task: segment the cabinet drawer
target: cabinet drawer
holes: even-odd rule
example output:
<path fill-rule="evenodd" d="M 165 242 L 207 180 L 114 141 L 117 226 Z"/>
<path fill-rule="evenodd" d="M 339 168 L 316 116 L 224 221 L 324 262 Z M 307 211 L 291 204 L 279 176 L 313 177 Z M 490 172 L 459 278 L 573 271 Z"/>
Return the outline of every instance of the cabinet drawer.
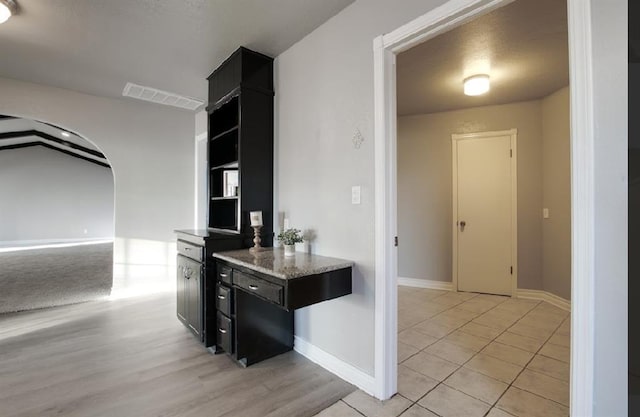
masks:
<path fill-rule="evenodd" d="M 232 283 L 232 276 L 233 270 L 229 267 L 224 265 L 218 264 L 216 269 L 217 273 L 216 275 L 218 281 L 226 283 L 229 285 L 233 284 Z"/>
<path fill-rule="evenodd" d="M 198 246 L 179 240 L 178 239 L 177 246 L 178 254 L 188 257 L 197 261 L 202 262 L 203 260 L 203 247 Z"/>
<path fill-rule="evenodd" d="M 227 316 L 232 316 L 232 291 L 230 288 L 218 283 L 216 287 L 216 306 L 218 310 L 222 313 Z"/>
<path fill-rule="evenodd" d="M 233 281 L 235 285 L 246 290 L 251 293 L 259 296 L 280 305 L 283 305 L 283 287 L 266 281 L 254 276 L 242 273 L 235 270 L 233 276 Z"/>
<path fill-rule="evenodd" d="M 223 350 L 228 353 L 233 353 L 233 323 L 231 319 L 218 312 L 217 317 L 217 346 Z"/>

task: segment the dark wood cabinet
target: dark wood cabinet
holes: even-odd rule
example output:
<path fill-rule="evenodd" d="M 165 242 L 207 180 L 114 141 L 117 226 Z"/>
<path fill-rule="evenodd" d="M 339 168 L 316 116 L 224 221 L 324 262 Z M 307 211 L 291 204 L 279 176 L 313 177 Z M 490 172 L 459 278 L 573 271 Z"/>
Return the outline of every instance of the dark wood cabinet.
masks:
<path fill-rule="evenodd" d="M 253 230 L 250 226 L 249 211 L 263 211 L 262 246 L 272 246 L 273 240 L 273 84 L 273 59 L 245 48 L 240 48 L 209 76 L 208 136 L 209 194 L 208 227 L 213 232 L 237 233 L 241 238 L 245 247 L 251 247 L 253 238 Z"/>
<path fill-rule="evenodd" d="M 180 266 L 184 261 L 179 258 L 177 312 L 178 318 L 197 334 L 198 322 L 201 330 L 199 334 L 206 347 L 234 346 L 233 314 L 232 309 L 231 270 L 217 270 L 211 253 L 249 247 L 253 245 L 253 230 L 250 226 L 249 211 L 263 211 L 262 246 L 273 245 L 273 58 L 241 47 L 226 60 L 209 76 L 208 135 L 208 209 L 207 230 L 178 230 L 178 253 L 182 256 L 201 263 L 200 275 L 197 280 L 200 284 L 199 293 L 194 280 L 185 278 Z M 202 248 L 195 257 L 196 251 L 188 245 L 195 245 Z M 199 305 L 195 300 L 200 293 Z"/>
<path fill-rule="evenodd" d="M 202 263 L 179 253 L 177 261 L 177 316 L 198 338 L 202 339 L 202 324 L 203 320 L 202 316 L 203 286 L 203 270 Z M 195 246 L 190 247 L 183 246 L 194 252 L 199 249 Z"/>
<path fill-rule="evenodd" d="M 207 347 L 216 345 L 217 330 L 216 321 L 216 302 L 218 294 L 216 287 L 217 279 L 215 261 L 212 254 L 216 252 L 242 248 L 242 241 L 237 234 L 212 233 L 207 230 L 177 230 L 178 239 L 177 244 L 178 253 L 177 260 L 177 316 L 180 321 L 193 332 L 200 341 Z M 229 281 L 232 275 L 229 271 Z"/>
<path fill-rule="evenodd" d="M 241 364 L 247 366 L 293 349 L 294 310 L 351 293 L 351 262 L 312 256 L 301 260 L 304 269 L 296 276 L 274 275 L 252 266 L 260 263 L 256 253 L 274 257 L 272 266 L 280 264 L 288 274 L 296 271 L 295 260 L 280 259 L 284 254 L 268 249 L 273 243 L 273 59 L 241 47 L 209 76 L 208 137 L 208 216 L 206 230 L 178 230 L 177 317 L 208 347 L 215 347 L 214 353 L 225 352 Z M 252 246 L 254 234 L 249 217 L 250 211 L 262 211 L 263 226 L 261 236 L 265 251 L 252 252 L 245 249 Z M 243 259 L 251 253 L 251 263 L 220 259 L 221 253 L 229 254 L 236 249 L 243 249 L 235 254 Z"/>
<path fill-rule="evenodd" d="M 218 307 L 216 353 L 224 352 L 230 355 L 243 366 L 248 366 L 293 349 L 293 335 L 294 313 L 283 308 L 284 287 L 266 280 L 234 265 L 227 264 L 218 260 L 217 265 L 218 274 L 217 295 L 217 303 Z"/>
<path fill-rule="evenodd" d="M 215 254 L 218 285 L 218 327 L 217 352 L 223 351 L 229 354 L 242 365 L 248 366 L 292 349 L 294 341 L 294 310 L 300 308 L 346 295 L 352 293 L 352 269 L 351 262 L 311 255 L 300 255 L 299 264 L 303 271 L 297 276 L 298 268 L 294 260 L 283 260 L 282 249 L 270 249 L 263 250 L 259 255 L 252 254 L 246 249 L 238 251 Z M 275 264 L 278 271 L 275 275 L 267 273 Z M 232 259 L 243 259 L 236 263 Z M 295 277 L 285 277 L 291 273 Z M 323 265 L 317 269 L 318 262 Z M 265 258 L 273 259 L 265 262 Z"/>

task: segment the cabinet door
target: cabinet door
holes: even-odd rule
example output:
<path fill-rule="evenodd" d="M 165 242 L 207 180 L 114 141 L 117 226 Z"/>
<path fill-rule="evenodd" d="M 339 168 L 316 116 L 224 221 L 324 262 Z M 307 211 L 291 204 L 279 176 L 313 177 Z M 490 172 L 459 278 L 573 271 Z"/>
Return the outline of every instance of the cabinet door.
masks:
<path fill-rule="evenodd" d="M 201 264 L 195 263 L 187 267 L 189 268 L 186 281 L 187 303 L 187 316 L 188 324 L 191 329 L 196 335 L 200 336 L 202 331 L 201 284 L 202 275 L 201 272 Z"/>
<path fill-rule="evenodd" d="M 186 267 L 184 257 L 178 255 L 177 266 L 177 284 L 176 282 L 177 289 L 177 316 L 183 323 L 187 323 L 186 291 L 186 280 L 185 275 Z"/>

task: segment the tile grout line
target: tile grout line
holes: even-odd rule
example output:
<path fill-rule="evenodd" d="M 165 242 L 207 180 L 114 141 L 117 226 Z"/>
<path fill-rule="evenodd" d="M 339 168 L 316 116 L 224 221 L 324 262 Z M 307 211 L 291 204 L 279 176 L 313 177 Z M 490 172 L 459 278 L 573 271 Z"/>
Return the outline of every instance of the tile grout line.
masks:
<path fill-rule="evenodd" d="M 513 386 L 513 384 L 524 371 L 527 367 L 535 358 L 538 353 L 544 346 L 548 341 L 562 325 L 566 319 L 561 321 L 555 328 L 551 334 L 547 338 L 533 355 L 530 359 L 512 381 L 505 390 L 498 398 L 494 403 L 491 408 L 497 408 L 503 411 L 502 409 L 497 407 L 497 404 L 508 390 Z M 525 317 L 532 311 L 544 301 L 540 301 L 536 306 L 530 310 L 518 320 L 511 326 L 509 328 L 521 321 Z M 522 390 L 546 399 L 561 405 L 563 405 L 555 401 L 523 389 Z M 500 334 L 506 333 L 507 329 Z M 571 313 L 569 311 L 569 316 Z M 499 334 L 496 338 L 500 336 Z M 522 389 L 517 387 L 515 388 Z M 488 411 L 485 416 L 488 414 Z"/>
<path fill-rule="evenodd" d="M 444 381 L 456 372 L 460 370 L 466 364 L 482 352 L 487 345 L 492 343 L 496 341 L 496 339 L 506 332 L 526 317 L 539 306 L 541 305 L 543 301 L 537 301 L 534 306 L 525 313 L 518 319 L 500 333 L 491 339 L 486 339 L 490 342 L 483 347 L 480 351 L 476 352 L 472 357 L 459 366 L 431 389 L 428 391 L 416 401 L 413 403 L 416 404 L 420 401 L 439 386 L 444 385 L 449 388 L 457 391 L 468 396 L 484 403 L 490 406 L 489 410 L 485 414 L 485 415 L 489 413 L 493 408 L 497 408 L 496 405 L 504 395 L 513 385 L 515 381 L 526 368 L 529 364 L 546 344 L 552 338 L 556 331 L 560 328 L 570 315 L 571 313 L 560 322 L 551 333 L 551 335 L 547 337 L 540 347 L 533 354 L 532 358 L 525 364 L 512 381 L 508 385 L 504 392 L 500 395 L 496 401 L 492 404 L 487 403 L 480 399 L 466 393 L 448 385 Z M 450 334 L 460 329 L 477 318 L 497 308 L 502 304 L 510 300 L 504 300 L 485 311 L 477 315 L 477 316 L 454 329 L 446 335 L 437 340 L 440 341 L 447 337 Z M 457 307 L 461 304 L 472 299 L 476 298 L 479 294 L 476 293 L 476 295 L 462 302 L 450 307 L 450 308 L 439 313 L 423 321 L 430 320 L 435 317 L 445 312 Z M 403 362 L 418 354 L 437 342 L 434 342 L 416 353 L 405 359 Z M 540 396 L 541 397 L 560 405 L 564 406 L 564 405 L 546 397 Z M 481 337 L 476 335 L 475 335 L 459 330 L 464 333 L 469 334 L 476 337 Z M 490 378 L 496 379 L 490 376 L 485 375 L 480 372 L 479 373 Z M 531 391 L 523 390 L 530 393 L 537 396 L 537 394 L 533 393 L 529 392 Z M 441 296 L 439 296 L 429 300 L 429 301 L 433 300 Z M 507 345 L 513 348 L 517 348 L 518 347 Z M 408 328 L 414 327 L 416 325 L 414 325 Z M 433 412 L 432 410 L 428 409 L 429 411 Z M 547 376 L 549 375 L 543 374 L 541 374 Z M 508 364 L 509 362 L 504 361 Z M 490 327 L 486 326 L 482 325 L 485 327 Z M 439 358 L 436 354 L 435 356 Z M 439 359 L 444 359 L 443 357 Z M 457 344 L 452 342 L 453 344 Z M 552 378 L 554 377 L 548 376 Z M 417 405 L 420 406 L 420 404 Z"/>
<path fill-rule="evenodd" d="M 341 402 L 343 402 L 346 406 L 352 409 L 357 413 L 365 417 L 368 417 L 366 416 L 354 407 L 353 407 L 348 403 L 342 399 L 338 401 Z"/>
<path fill-rule="evenodd" d="M 409 408 L 413 407 L 415 405 L 428 411 L 434 414 L 439 417 L 443 417 L 441 415 L 419 404 L 420 399 L 421 400 L 431 392 L 443 383 L 443 381 L 438 381 L 438 383 L 419 398 L 415 401 L 411 400 L 411 404 Z M 465 302 L 475 298 L 481 294 L 478 293 L 474 293 L 475 295 L 440 312 L 431 317 L 424 320 L 408 328 L 410 329 L 416 325 L 429 320 L 445 312 L 457 307 Z M 399 365 L 414 356 L 422 352 L 430 346 L 438 342 L 433 343 L 429 345 L 403 360 Z M 450 334 L 457 330 L 471 321 L 471 319 L 460 326 L 455 328 L 444 336 L 438 339 L 438 341 L 443 339 Z M 448 375 L 443 379 L 446 379 L 454 373 L 458 371 L 463 365 L 459 365 L 455 370 Z M 452 292 L 447 292 L 447 293 L 439 295 L 438 296 L 428 300 L 428 301 L 432 301 L 437 298 L 444 296 Z M 402 414 L 408 410 L 404 410 L 403 412 L 398 415 L 398 417 L 402 417 Z M 503 302 L 496 304 L 498 305 L 505 301 L 501 301 Z M 485 313 L 480 313 L 483 314 Z M 404 329 L 407 330 L 409 329 Z M 467 395 L 469 394 L 464 394 Z M 405 398 L 407 397 L 402 397 Z"/>
<path fill-rule="evenodd" d="M 432 316 L 413 325 L 406 329 L 404 329 L 401 331 L 409 330 L 421 323 L 431 320 L 439 315 L 451 310 L 455 308 L 461 304 L 474 298 L 482 294 L 478 293 L 474 293 L 475 295 L 465 300 L 446 309 L 439 312 Z M 404 359 L 400 364 L 406 361 L 412 357 L 422 352 L 427 348 L 438 342 L 434 342 L 421 349 L 418 349 L 418 351 Z M 444 336 L 436 339 L 439 341 L 450 334 L 472 321 L 473 320 L 469 320 L 459 327 L 455 328 Z M 451 292 L 446 292 L 445 294 L 441 294 L 426 301 L 431 302 L 437 298 L 453 293 Z M 421 334 L 429 336 L 435 338 L 434 336 L 423 333 L 417 330 L 413 330 Z M 414 348 L 416 346 L 407 345 Z M 442 327 L 448 327 L 447 325 Z"/>
<path fill-rule="evenodd" d="M 453 387 L 449 387 L 448 385 L 444 384 L 444 380 L 448 379 L 452 375 L 459 370 L 469 361 L 475 357 L 479 352 L 476 352 L 472 357 L 461 365 L 448 361 L 453 364 L 458 365 L 458 367 L 444 378 L 442 381 L 438 381 L 438 383 L 419 398 L 415 401 L 413 401 L 411 406 L 416 405 L 427 410 L 432 413 L 436 415 L 441 417 L 439 414 L 432 410 L 419 404 L 419 400 L 420 401 L 439 386 L 444 385 L 452 389 L 470 397 L 479 400 L 485 404 L 490 405 L 483 401 L 461 391 Z M 435 317 L 445 312 L 455 308 L 467 301 L 475 298 L 481 294 L 477 293 L 476 292 L 474 296 L 467 299 L 462 302 L 452 306 L 449 308 L 419 323 L 430 320 Z M 438 339 L 438 341 L 442 340 L 452 333 L 458 330 L 462 327 L 473 321 L 473 319 L 467 321 L 458 327 L 455 328 L 450 332 Z M 485 313 L 492 310 L 501 304 L 509 300 L 504 300 L 497 304 L 492 307 L 488 310 L 479 314 L 474 319 Z M 404 362 L 416 355 L 422 352 L 429 347 L 437 342 L 433 342 L 435 343 L 430 344 L 413 355 L 410 356 L 403 361 Z M 447 294 L 443 294 L 427 301 L 431 301 L 437 298 Z M 472 336 L 479 337 L 465 332 L 462 333 L 468 334 Z M 495 338 L 493 339 L 488 339 L 491 343 Z M 494 407 L 491 406 L 488 412 Z M 441 358 L 440 359 L 446 360 L 447 359 Z M 401 417 L 402 413 L 398 416 Z M 415 325 L 408 328 L 414 327 Z M 432 355 L 438 357 L 437 355 Z M 500 336 L 498 335 L 496 338 Z"/>
<path fill-rule="evenodd" d="M 485 414 L 485 415 L 489 413 L 494 406 L 468 394 L 462 391 L 448 385 L 444 383 L 444 381 L 464 367 L 464 365 L 470 361 L 480 353 L 480 351 L 478 351 L 466 361 L 462 364 L 458 365 L 458 368 L 457 368 L 443 379 L 444 380 L 437 382 L 439 383 L 421 397 L 418 401 L 422 400 L 425 397 L 439 386 L 444 385 L 449 388 L 475 399 L 481 402 L 490 406 L 489 410 Z M 494 309 L 508 300 L 503 300 L 505 301 L 500 302 L 484 312 L 481 313 L 477 316 L 455 329 L 438 340 L 442 340 L 450 334 L 466 325 L 471 322 L 476 318 L 484 314 L 485 314 Z M 516 321 L 510 326 L 492 339 L 483 338 L 488 340 L 490 342 L 481 349 L 481 351 L 485 347 L 492 342 L 514 324 L 518 321 Z M 469 333 L 462 332 L 479 338 L 482 338 L 482 337 L 474 335 Z M 433 413 L 433 410 L 426 408 L 426 409 Z M 477 373 L 492 378 L 479 372 Z M 539 303 L 535 305 L 537 306 L 539 304 Z M 488 325 L 484 327 L 489 327 Z M 525 315 L 529 313 L 527 312 Z M 455 344 L 458 346 L 460 345 Z M 476 297 L 471 297 L 474 298 Z M 440 358 L 443 359 L 445 358 Z"/>

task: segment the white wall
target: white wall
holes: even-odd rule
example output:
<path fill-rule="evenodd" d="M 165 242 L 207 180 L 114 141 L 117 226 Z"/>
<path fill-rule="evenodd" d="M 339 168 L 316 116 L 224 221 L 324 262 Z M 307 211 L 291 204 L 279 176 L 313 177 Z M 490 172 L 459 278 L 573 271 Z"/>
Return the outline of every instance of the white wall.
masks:
<path fill-rule="evenodd" d="M 77 133 L 97 145 L 110 161 L 115 175 L 115 241 L 114 255 L 116 263 L 143 264 L 175 264 L 175 228 L 189 228 L 193 225 L 194 213 L 193 197 L 194 193 L 194 114 L 186 111 L 129 100 L 97 97 L 67 90 L 9 79 L 0 78 L 0 114 L 13 115 L 48 122 Z"/>
<path fill-rule="evenodd" d="M 542 139 L 543 187 L 542 206 L 549 209 L 549 218 L 543 220 L 543 239 L 542 243 L 543 251 L 543 264 L 542 273 L 544 290 L 568 300 L 571 300 L 571 186 L 570 177 L 571 173 L 570 156 L 570 115 L 569 88 L 565 87 L 542 100 Z"/>
<path fill-rule="evenodd" d="M 398 189 L 399 277 L 452 282 L 452 169 L 451 134 L 517 129 L 518 191 L 518 288 L 542 289 L 542 145 L 541 102 L 537 100 L 496 106 L 488 106 L 423 115 L 400 117 L 398 121 Z"/>
<path fill-rule="evenodd" d="M 113 225 L 114 199 L 113 177 L 111 169 L 104 167 L 40 146 L 25 148 L 0 150 L 0 220 L 0 243 L 40 240 L 60 240 L 98 238 L 112 238 L 114 231 Z"/>
<path fill-rule="evenodd" d="M 398 118 L 398 179 L 399 277 L 451 282 L 452 243 L 451 134 L 518 128 L 518 250 L 519 272 L 518 288 L 543 290 L 570 300 L 571 288 L 571 215 L 569 133 L 570 112 L 569 103 L 569 88 L 565 87 L 543 99 L 497 106 L 487 106 L 456 111 L 402 117 Z M 542 220 L 542 207 L 550 208 L 550 218 Z"/>
<path fill-rule="evenodd" d="M 594 115 L 595 137 L 594 173 L 595 187 L 595 288 L 595 329 L 594 416 L 627 416 L 627 225 L 627 141 L 628 129 L 627 84 L 628 80 L 627 59 L 628 50 L 627 35 L 627 2 L 623 0 L 591 0 L 591 9 L 593 44 Z"/>
<path fill-rule="evenodd" d="M 373 38 L 398 27 L 444 2 L 436 0 L 407 0 L 400 3 L 386 0 L 359 0 L 346 8 L 277 58 L 275 64 L 276 100 L 276 206 L 274 212 L 285 211 L 290 219 L 292 227 L 316 230 L 317 237 L 311 246 L 314 253 L 351 259 L 357 263 L 353 277 L 353 295 L 296 311 L 296 335 L 371 375 L 374 367 L 374 194 L 373 104 Z M 362 189 L 362 205 L 350 205 L 351 185 L 360 185 Z M 360 149 L 355 149 L 352 140 L 358 129 L 365 139 Z"/>
<path fill-rule="evenodd" d="M 195 190 L 194 213 L 194 223 L 193 227 L 196 229 L 207 229 L 208 194 L 208 186 L 209 174 L 207 162 L 208 162 L 208 112 L 204 110 L 197 113 L 195 117 L 195 173 Z"/>

